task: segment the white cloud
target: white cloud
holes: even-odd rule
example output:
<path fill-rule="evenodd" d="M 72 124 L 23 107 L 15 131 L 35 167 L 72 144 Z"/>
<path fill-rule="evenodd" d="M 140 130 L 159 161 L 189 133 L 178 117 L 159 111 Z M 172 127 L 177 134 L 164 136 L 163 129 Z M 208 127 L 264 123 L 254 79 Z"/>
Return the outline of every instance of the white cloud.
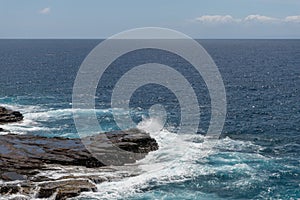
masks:
<path fill-rule="evenodd" d="M 227 23 L 234 22 L 235 20 L 232 16 L 228 15 L 206 15 L 196 18 L 196 21 L 206 23 Z"/>
<path fill-rule="evenodd" d="M 243 21 L 248 22 L 261 22 L 265 23 L 272 22 L 280 21 L 279 19 L 271 17 L 260 15 L 247 15 L 249 16 L 245 17 Z"/>
<path fill-rule="evenodd" d="M 45 7 L 47 8 L 44 8 L 40 10 L 39 11 L 40 14 L 49 14 L 51 11 L 50 7 Z"/>
<path fill-rule="evenodd" d="M 262 15 L 256 14 L 251 14 L 253 15 L 249 15 L 243 18 L 235 18 L 230 15 L 203 15 L 193 20 L 199 22 L 200 22 L 208 24 L 216 24 L 235 23 L 241 23 L 239 24 L 246 23 L 288 23 L 286 22 L 300 23 L 300 15 L 298 16 L 288 16 L 284 18 L 276 18 Z"/>
<path fill-rule="evenodd" d="M 283 20 L 286 22 L 293 22 L 300 23 L 300 16 L 288 16 Z"/>

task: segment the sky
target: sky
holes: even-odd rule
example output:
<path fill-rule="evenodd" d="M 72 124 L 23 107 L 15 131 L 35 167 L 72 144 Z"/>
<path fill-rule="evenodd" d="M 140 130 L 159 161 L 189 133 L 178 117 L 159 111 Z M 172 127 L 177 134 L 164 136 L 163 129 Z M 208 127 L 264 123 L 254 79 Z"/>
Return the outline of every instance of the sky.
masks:
<path fill-rule="evenodd" d="M 119 32 L 134 28 L 147 27 L 159 27 L 170 28 L 184 33 L 194 38 L 209 38 L 213 39 L 232 38 L 296 38 L 300 39 L 300 0 L 0 0 L 0 38 L 102 38 L 106 38 Z"/>

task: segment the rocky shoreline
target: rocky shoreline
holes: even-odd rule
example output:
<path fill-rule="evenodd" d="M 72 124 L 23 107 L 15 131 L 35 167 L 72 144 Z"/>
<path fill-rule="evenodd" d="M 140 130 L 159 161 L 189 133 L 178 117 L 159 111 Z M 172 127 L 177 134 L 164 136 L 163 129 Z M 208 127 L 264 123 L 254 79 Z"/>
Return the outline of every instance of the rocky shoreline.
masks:
<path fill-rule="evenodd" d="M 125 131 L 116 131 L 98 134 L 81 139 L 53 138 L 49 138 L 33 135 L 19 135 L 8 133 L 4 135 L 0 135 L 0 196 L 16 199 L 46 198 L 59 199 L 65 199 L 77 196 L 82 192 L 87 191 L 97 191 L 96 184 L 114 179 L 134 175 L 132 174 L 124 174 L 120 176 L 105 177 L 102 172 L 109 171 L 118 175 L 116 168 L 112 167 L 101 161 L 102 160 L 110 159 L 110 163 L 116 166 L 121 166 L 128 163 L 133 163 L 140 159 L 144 158 L 148 152 L 158 150 L 158 145 L 154 139 L 150 137 L 147 133 L 137 129 L 132 129 Z M 19 112 L 10 110 L 0 107 L 0 124 L 15 122 L 23 120 L 23 115 Z M 116 147 L 127 152 L 133 152 L 136 154 L 121 154 L 110 147 L 111 142 Z M 96 154 L 91 154 L 83 144 L 81 140 L 88 140 L 90 146 Z M 63 171 L 62 175 L 58 177 L 52 177 L 46 173 L 59 172 Z M 20 195 L 16 197 L 11 197 L 12 193 Z"/>
<path fill-rule="evenodd" d="M 16 122 L 23 120 L 24 117 L 23 116 L 19 111 L 13 111 L 0 106 L 0 125 L 2 124 Z"/>

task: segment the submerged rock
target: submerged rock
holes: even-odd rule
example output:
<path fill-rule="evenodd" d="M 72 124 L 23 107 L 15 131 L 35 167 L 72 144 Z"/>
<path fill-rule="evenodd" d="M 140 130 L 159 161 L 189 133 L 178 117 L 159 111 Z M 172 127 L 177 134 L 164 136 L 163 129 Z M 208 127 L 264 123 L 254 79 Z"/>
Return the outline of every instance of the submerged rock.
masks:
<path fill-rule="evenodd" d="M 16 111 L 13 111 L 0 106 L 0 124 L 15 122 L 17 122 L 23 120 L 23 116 L 20 112 Z"/>

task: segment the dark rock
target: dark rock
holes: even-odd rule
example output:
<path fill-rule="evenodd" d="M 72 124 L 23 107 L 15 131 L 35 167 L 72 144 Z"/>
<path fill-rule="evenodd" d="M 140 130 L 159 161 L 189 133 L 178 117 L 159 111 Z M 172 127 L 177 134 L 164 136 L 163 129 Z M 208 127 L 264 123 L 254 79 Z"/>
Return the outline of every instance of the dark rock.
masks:
<path fill-rule="evenodd" d="M 17 196 L 17 197 L 10 198 L 9 200 L 30 200 L 30 198 L 21 196 Z"/>
<path fill-rule="evenodd" d="M 23 184 L 8 184 L 4 183 L 0 184 L 0 195 L 19 194 L 30 196 L 37 192 L 38 198 L 52 198 L 54 194 L 56 199 L 64 199 L 77 196 L 84 191 L 96 191 L 96 184 L 109 180 L 109 178 L 96 175 L 80 176 L 65 176 L 55 180 L 44 176 L 36 176 L 40 171 L 49 170 L 49 165 L 70 166 L 81 166 L 91 168 L 96 168 L 97 172 L 100 168 L 109 164 L 122 165 L 126 163 L 132 163 L 139 159 L 144 158 L 147 153 L 158 149 L 158 145 L 154 139 L 150 137 L 147 133 L 137 129 L 133 129 L 125 131 L 117 131 L 99 134 L 81 139 L 53 138 L 49 138 L 31 135 L 16 135 L 14 134 L 0 135 L 0 178 L 4 181 L 9 181 L 20 180 Z M 87 149 L 92 150 L 91 154 Z M 83 146 L 83 140 L 86 146 Z"/>
<path fill-rule="evenodd" d="M 0 128 L 0 132 L 4 132 L 9 133 L 11 132 L 2 128 Z"/>
<path fill-rule="evenodd" d="M 72 165 L 90 167 L 99 167 L 107 165 L 101 161 L 107 161 L 118 166 L 127 163 L 132 163 L 144 157 L 146 153 L 158 149 L 158 146 L 155 140 L 148 135 L 148 134 L 137 129 L 134 129 L 126 131 L 120 131 L 103 134 L 88 137 L 83 139 L 92 141 L 91 144 L 91 149 L 93 149 L 93 154 L 90 153 L 82 143 L 80 139 L 51 138 L 29 135 L 16 135 L 14 134 L 0 135 L 0 178 L 7 180 L 7 176 L 3 173 L 10 172 L 15 172 L 22 175 L 33 174 L 35 169 L 43 169 L 45 164 L 51 164 Z M 116 146 L 126 151 L 123 152 L 117 152 L 108 145 L 106 145 L 107 141 L 107 137 Z M 135 157 L 129 154 L 127 156 L 127 151 L 134 152 Z"/>
<path fill-rule="evenodd" d="M 100 176 L 95 175 L 83 176 L 84 175 L 80 176 L 75 176 L 72 175 L 68 176 L 64 176 L 60 178 L 59 179 L 59 180 L 70 179 L 87 179 L 96 184 L 102 183 L 103 182 L 108 181 L 108 178 Z"/>
<path fill-rule="evenodd" d="M 92 183 L 88 180 L 82 179 L 84 180 L 66 180 L 49 182 L 41 184 L 39 184 L 40 189 L 39 190 L 37 196 L 37 198 L 47 198 L 51 197 L 54 193 L 57 193 L 55 199 L 58 200 L 63 200 L 69 198 L 78 196 L 81 192 L 86 192 L 91 191 L 95 192 L 97 191 L 97 187 Z"/>
<path fill-rule="evenodd" d="M 7 109 L 3 107 L 0 107 L 0 124 L 15 122 L 17 122 L 23 120 L 23 116 L 20 112 L 16 111 L 14 111 Z"/>
<path fill-rule="evenodd" d="M 93 150 L 93 154 L 91 154 L 82 143 L 80 139 L 51 138 L 29 135 L 16 135 L 14 134 L 0 135 L 0 178 L 7 179 L 4 173 L 11 172 L 15 172 L 21 175 L 27 175 L 33 173 L 35 169 L 43 169 L 45 164 L 51 164 L 72 165 L 90 167 L 100 167 L 108 164 L 121 165 L 127 163 L 132 163 L 139 159 L 141 159 L 146 155 L 144 154 L 159 148 L 155 140 L 146 133 L 137 129 L 132 129 L 127 131 L 117 131 L 88 137 L 83 139 L 91 142 L 88 146 L 88 149 Z M 117 147 L 126 151 L 117 152 L 117 149 L 108 145 L 109 141 Z M 128 151 L 136 153 L 137 154 L 129 154 Z M 105 163 L 101 161 L 108 161 Z"/>
<path fill-rule="evenodd" d="M 53 198 L 60 200 L 78 196 L 81 192 L 88 191 L 97 191 L 96 184 L 106 181 L 110 181 L 113 177 L 105 177 L 97 175 L 87 175 L 75 176 L 71 174 L 57 179 L 50 178 L 38 173 L 49 170 L 49 165 L 60 166 L 78 166 L 87 167 L 86 170 L 93 170 L 90 168 L 96 168 L 97 172 L 100 170 L 115 170 L 110 168 L 105 168 L 106 165 L 122 165 L 126 163 L 134 163 L 136 160 L 144 158 L 147 153 L 158 149 L 158 145 L 154 139 L 150 137 L 147 133 L 137 129 L 133 129 L 125 131 L 117 131 L 99 134 L 80 139 L 54 138 L 49 138 L 31 135 L 17 135 L 8 133 L 7 135 L 0 135 L 0 179 L 6 182 L 0 183 L 0 196 L 6 195 L 8 200 L 12 194 L 19 194 L 13 197 L 16 200 L 36 198 Z M 0 107 L 0 124 L 21 121 L 24 116 L 19 112 Z M 0 132 L 7 131 L 0 127 Z M 124 175 L 124 177 L 133 175 L 135 174 Z M 18 182 L 7 182 L 18 180 Z"/>
<path fill-rule="evenodd" d="M 69 176 L 62 177 L 58 179 L 49 179 L 40 180 L 40 182 L 28 181 L 20 183 L 6 183 L 0 184 L 0 197 L 5 195 L 8 197 L 14 194 L 18 194 L 22 196 L 18 196 L 14 198 L 19 199 L 45 198 L 47 199 L 51 197 L 51 199 L 63 200 L 72 197 L 76 197 L 82 192 L 86 192 L 90 191 L 97 192 L 97 186 L 95 185 L 105 181 L 109 181 L 109 179 L 102 176 L 93 175 L 81 176 L 77 176 L 71 175 Z"/>
<path fill-rule="evenodd" d="M 13 184 L 9 185 L 2 185 L 0 188 L 0 194 L 2 195 L 11 194 L 15 194 L 19 192 L 20 191 L 20 187 L 18 185 L 14 185 Z"/>
<path fill-rule="evenodd" d="M 17 197 L 16 195 L 15 199 L 28 199 L 25 195 L 27 195 L 31 193 L 34 193 L 35 186 L 32 184 L 28 182 L 20 183 L 11 183 L 7 182 L 9 183 L 4 183 L 0 185 L 0 196 L 4 196 L 5 195 L 8 197 L 13 194 L 19 194 L 23 196 L 21 196 Z M 8 198 L 6 199 L 11 199 L 9 198 Z"/>

